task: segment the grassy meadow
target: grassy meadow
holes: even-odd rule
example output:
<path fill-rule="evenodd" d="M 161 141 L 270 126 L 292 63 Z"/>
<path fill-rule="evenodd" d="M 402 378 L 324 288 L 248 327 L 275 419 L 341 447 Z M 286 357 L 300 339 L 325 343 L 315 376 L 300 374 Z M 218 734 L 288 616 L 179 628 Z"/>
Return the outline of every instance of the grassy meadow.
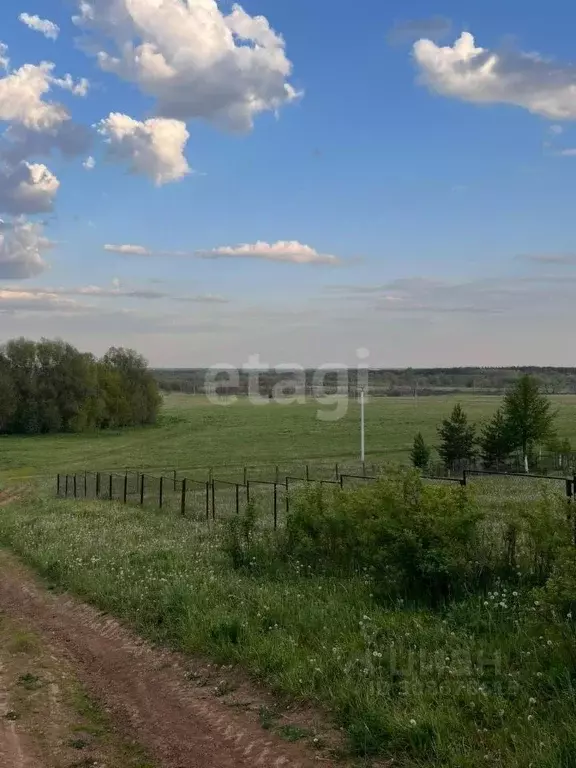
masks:
<path fill-rule="evenodd" d="M 335 421 L 325 421 L 318 418 L 318 412 L 328 413 L 330 409 L 312 401 L 303 405 L 271 402 L 261 406 L 253 405 L 245 398 L 228 405 L 214 405 L 202 396 L 173 394 L 166 397 L 159 425 L 155 427 L 87 434 L 51 435 L 30 437 L 0 436 L 0 483 L 76 470 L 122 470 L 128 466 L 146 471 L 176 469 L 187 471 L 208 467 L 221 468 L 248 465 L 270 465 L 301 466 L 305 463 L 317 464 L 358 459 L 359 452 L 359 404 L 351 400 L 345 417 Z M 499 403 L 499 397 L 465 395 L 421 398 L 374 398 L 366 404 L 366 439 L 367 461 L 407 463 L 414 434 L 420 430 L 429 443 L 435 445 L 437 426 L 457 402 L 462 402 L 471 420 L 480 423 L 490 418 Z M 559 435 L 576 441 L 576 396 L 551 397 L 559 413 L 557 423 Z"/>
<path fill-rule="evenodd" d="M 0 542 L 20 555 L 51 584 L 72 591 L 123 620 L 155 642 L 242 666 L 285 700 L 298 700 L 326 711 L 347 736 L 347 763 L 408 768 L 576 768 L 576 635 L 571 604 L 576 617 L 576 565 L 564 495 L 504 498 L 499 505 L 485 503 L 481 490 L 429 485 L 420 493 L 403 495 L 383 482 L 341 495 L 337 505 L 312 493 L 286 531 L 274 532 L 245 515 L 232 521 L 199 524 L 170 511 L 105 502 L 54 499 L 53 476 L 60 470 L 142 468 L 191 470 L 265 464 L 287 466 L 357 459 L 359 406 L 352 402 L 345 418 L 334 422 L 317 420 L 317 404 L 252 406 L 245 399 L 223 408 L 198 397 L 170 395 L 158 427 L 116 433 L 0 439 L 0 478 L 5 485 L 20 485 L 19 499 L 1 509 Z M 489 418 L 498 404 L 496 397 L 465 397 L 372 400 L 366 410 L 368 460 L 406 461 L 416 430 L 433 444 L 438 423 L 460 399 L 474 422 Z M 417 580 L 462 583 L 436 602 L 404 590 L 401 574 L 413 560 Z M 576 397 L 557 397 L 559 435 L 576 439 Z M 266 726 L 281 731 L 281 711 L 261 713 Z M 322 743 L 323 733 L 302 733 L 312 746 Z"/>

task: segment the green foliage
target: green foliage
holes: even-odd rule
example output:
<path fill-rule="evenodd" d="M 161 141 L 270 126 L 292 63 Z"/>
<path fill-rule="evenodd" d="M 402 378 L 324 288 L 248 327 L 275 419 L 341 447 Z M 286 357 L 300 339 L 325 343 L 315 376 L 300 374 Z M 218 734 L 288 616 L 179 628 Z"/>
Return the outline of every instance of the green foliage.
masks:
<path fill-rule="evenodd" d="M 536 379 L 529 375 L 524 375 L 518 381 L 507 393 L 504 400 L 503 412 L 511 442 L 513 446 L 521 449 L 527 463 L 529 455 L 535 445 L 546 441 L 553 435 L 555 414 L 552 410 L 550 400 L 544 395 L 540 393 L 539 385 Z"/>
<path fill-rule="evenodd" d="M 429 466 L 431 454 L 430 448 L 425 443 L 422 433 L 418 432 L 414 439 L 413 446 L 411 453 L 411 458 L 412 464 L 416 469 L 426 470 Z"/>
<path fill-rule="evenodd" d="M 223 550 L 230 559 L 232 564 L 236 570 L 249 565 L 253 558 L 252 546 L 257 523 L 257 513 L 254 503 L 249 503 L 243 513 L 226 521 L 225 533 L 223 540 Z"/>
<path fill-rule="evenodd" d="M 59 340 L 53 341 L 44 339 L 37 343 L 22 338 L 8 342 L 0 351 L 0 433 L 29 434 L 88 431 L 105 427 L 123 427 L 154 422 L 160 403 L 158 388 L 143 358 L 131 350 L 111 349 L 102 360 L 80 352 L 71 345 Z"/>
<path fill-rule="evenodd" d="M 501 409 L 498 409 L 490 422 L 483 427 L 479 441 L 482 461 L 485 468 L 498 468 L 505 463 L 514 449 L 514 444 L 507 421 L 503 414 Z"/>
<path fill-rule="evenodd" d="M 470 502 L 464 489 L 425 484 L 416 473 L 397 473 L 366 488 L 331 494 L 320 488 L 310 490 L 298 498 L 287 520 L 285 538 L 280 547 L 283 554 L 311 569 L 337 574 L 370 572 L 373 576 L 379 593 L 383 598 L 400 597 L 434 604 L 459 594 L 477 584 L 482 575 L 478 563 L 483 559 L 477 530 L 483 514 Z M 477 554 L 474 562 L 469 556 L 473 550 Z"/>
<path fill-rule="evenodd" d="M 468 423 L 468 417 L 458 402 L 454 407 L 450 417 L 443 420 L 438 432 L 441 442 L 438 451 L 444 463 L 447 468 L 456 468 L 459 464 L 464 464 L 473 460 L 476 452 L 475 445 L 475 426 Z"/>
<path fill-rule="evenodd" d="M 573 685 L 576 671 L 575 627 L 567 610 L 576 593 L 575 552 L 566 549 L 566 564 L 557 559 L 550 585 L 572 565 L 572 582 L 563 588 L 567 597 L 557 601 L 546 587 L 534 594 L 530 585 L 503 580 L 489 589 L 444 602 L 438 610 L 374 601 L 378 575 L 359 567 L 357 573 L 324 574 L 318 561 L 308 565 L 288 558 L 281 578 L 270 579 L 263 570 L 234 569 L 220 551 L 222 528 L 172 515 L 101 502 L 64 502 L 45 496 L 24 498 L 3 508 L 0 518 L 0 538 L 62 588 L 74 591 L 154 641 L 191 654 L 206 654 L 220 664 L 240 664 L 291 702 L 310 702 L 333 715 L 359 765 L 392 764 L 401 768 L 475 768 L 487 765 L 502 768 L 567 768 L 572 765 L 576 740 L 576 702 Z M 547 500 L 505 513 L 502 523 L 518 522 L 520 546 L 530 525 L 519 518 L 533 518 L 535 524 L 543 514 L 558 522 L 562 508 Z M 274 712 L 261 710 L 263 725 L 285 724 Z M 489 509 L 479 524 L 488 536 L 496 522 Z M 474 562 L 483 545 L 472 542 L 468 558 Z M 519 553 L 518 567 L 527 569 L 530 558 Z M 252 548 L 258 543 L 259 532 L 252 536 Z"/>

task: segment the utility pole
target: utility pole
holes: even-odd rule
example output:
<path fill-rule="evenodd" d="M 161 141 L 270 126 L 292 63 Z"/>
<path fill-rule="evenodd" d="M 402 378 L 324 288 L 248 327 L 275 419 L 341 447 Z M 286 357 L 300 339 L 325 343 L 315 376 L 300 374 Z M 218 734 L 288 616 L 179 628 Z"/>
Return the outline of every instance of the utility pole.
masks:
<path fill-rule="evenodd" d="M 361 462 L 364 463 L 365 459 L 365 392 L 364 387 L 360 387 L 360 398 L 361 420 Z"/>

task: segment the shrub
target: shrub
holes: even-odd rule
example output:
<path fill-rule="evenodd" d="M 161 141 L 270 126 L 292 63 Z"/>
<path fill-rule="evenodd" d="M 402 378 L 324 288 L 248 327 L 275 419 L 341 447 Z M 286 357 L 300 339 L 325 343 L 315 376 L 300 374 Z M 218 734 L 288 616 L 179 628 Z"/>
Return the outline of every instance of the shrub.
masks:
<path fill-rule="evenodd" d="M 395 474 L 365 488 L 330 493 L 320 488 L 309 490 L 297 499 L 292 513 L 288 517 L 282 551 L 289 557 L 314 570 L 322 569 L 330 573 L 338 574 L 368 571 L 374 579 L 378 593 L 383 597 L 398 597 L 435 603 L 461 594 L 479 583 L 483 576 L 488 559 L 480 554 L 481 545 L 478 535 L 479 523 L 483 516 L 468 497 L 465 489 L 424 484 L 415 471 Z"/>

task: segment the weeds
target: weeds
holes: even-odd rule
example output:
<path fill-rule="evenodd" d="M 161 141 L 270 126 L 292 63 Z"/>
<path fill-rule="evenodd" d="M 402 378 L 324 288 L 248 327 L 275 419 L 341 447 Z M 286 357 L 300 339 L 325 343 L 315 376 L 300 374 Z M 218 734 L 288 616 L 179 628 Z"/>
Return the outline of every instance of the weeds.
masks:
<path fill-rule="evenodd" d="M 571 768 L 576 742 L 576 638 L 572 612 L 576 597 L 576 561 L 572 548 L 560 545 L 567 511 L 554 499 L 543 500 L 531 510 L 512 509 L 509 520 L 502 516 L 502 507 L 483 506 L 459 490 L 421 490 L 413 480 L 393 479 L 390 483 L 340 496 L 334 506 L 329 496 L 303 498 L 287 533 L 261 535 L 257 525 L 236 523 L 231 547 L 231 529 L 208 528 L 181 519 L 116 505 L 39 500 L 6 507 L 0 519 L 0 537 L 60 586 L 72 589 L 129 622 L 152 639 L 191 652 L 209 653 L 224 663 L 239 662 L 278 692 L 325 708 L 348 734 L 351 751 L 364 758 L 375 757 L 404 767 L 467 768 L 488 765 L 504 768 Z M 516 525 L 514 569 L 502 534 L 511 523 Z M 262 725 L 277 728 L 275 712 L 261 711 Z"/>

